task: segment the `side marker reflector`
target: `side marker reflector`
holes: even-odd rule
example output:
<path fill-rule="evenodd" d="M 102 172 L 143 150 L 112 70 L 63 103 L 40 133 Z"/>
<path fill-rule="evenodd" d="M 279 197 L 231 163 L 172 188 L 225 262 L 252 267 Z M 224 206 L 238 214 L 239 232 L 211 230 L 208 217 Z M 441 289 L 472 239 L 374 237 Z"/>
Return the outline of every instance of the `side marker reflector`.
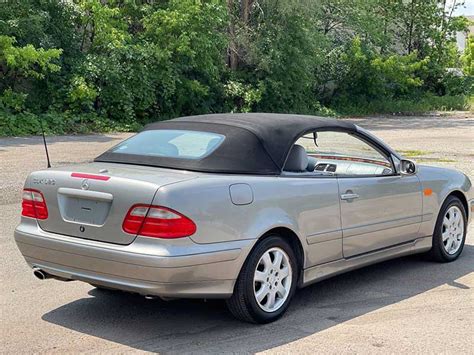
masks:
<path fill-rule="evenodd" d="M 431 196 L 433 192 L 431 188 L 428 188 L 424 189 L 424 196 Z"/>

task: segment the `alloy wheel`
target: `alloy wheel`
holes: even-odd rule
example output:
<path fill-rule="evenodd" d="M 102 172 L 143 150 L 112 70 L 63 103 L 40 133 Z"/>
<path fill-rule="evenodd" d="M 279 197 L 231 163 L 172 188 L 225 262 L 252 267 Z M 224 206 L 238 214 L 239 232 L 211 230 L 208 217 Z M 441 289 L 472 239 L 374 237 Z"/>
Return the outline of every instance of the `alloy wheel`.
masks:
<path fill-rule="evenodd" d="M 451 255 L 455 254 L 459 249 L 461 247 L 464 234 L 464 218 L 462 213 L 460 209 L 456 206 L 451 206 L 446 212 L 443 219 L 442 228 L 442 239 L 444 248 L 447 253 Z"/>
<path fill-rule="evenodd" d="M 254 275 L 254 295 L 258 305 L 264 312 L 274 312 L 281 308 L 290 294 L 292 283 L 292 270 L 289 258 L 285 251 L 277 247 L 273 247 L 264 253 L 257 264 Z"/>

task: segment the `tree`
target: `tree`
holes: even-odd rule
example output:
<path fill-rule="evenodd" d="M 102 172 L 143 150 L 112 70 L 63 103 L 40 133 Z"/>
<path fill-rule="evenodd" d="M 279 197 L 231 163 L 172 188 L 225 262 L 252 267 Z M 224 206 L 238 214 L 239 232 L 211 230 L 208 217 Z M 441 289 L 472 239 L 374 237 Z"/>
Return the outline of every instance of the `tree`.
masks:
<path fill-rule="evenodd" d="M 0 91 L 3 110 L 28 115 L 52 115 L 51 127 L 60 122 L 100 122 L 99 127 L 118 126 L 130 128 L 154 120 L 190 114 L 229 111 L 266 111 L 308 113 L 326 112 L 322 105 L 338 109 L 342 101 L 366 103 L 386 98 L 407 100 L 430 95 L 467 95 L 465 80 L 452 74 L 464 65 L 466 73 L 472 73 L 472 45 L 462 58 L 455 47 L 454 34 L 466 28 L 467 19 L 452 15 L 463 0 L 136 0 L 85 0 L 63 1 L 25 0 L 11 1 L 0 9 L 0 39 L 1 43 L 0 78 Z M 12 123 L 9 132 L 15 132 Z"/>
<path fill-rule="evenodd" d="M 37 49 L 31 44 L 21 47 L 15 46 L 15 38 L 7 36 L 0 35 L 0 92 L 2 92 L 4 106 L 8 106 L 6 102 L 15 102 L 14 107 L 17 111 L 21 108 L 28 95 L 21 93 L 22 89 L 26 89 L 29 81 L 35 79 L 37 80 L 44 79 L 46 74 L 50 72 L 56 72 L 60 70 L 60 66 L 55 63 L 62 53 L 62 49 L 50 49 L 46 50 L 42 48 Z M 20 97 L 22 102 L 20 103 Z"/>
<path fill-rule="evenodd" d="M 466 75 L 474 76 L 474 35 L 470 35 L 468 38 L 465 49 L 464 54 L 462 57 L 463 64 L 463 68 Z"/>

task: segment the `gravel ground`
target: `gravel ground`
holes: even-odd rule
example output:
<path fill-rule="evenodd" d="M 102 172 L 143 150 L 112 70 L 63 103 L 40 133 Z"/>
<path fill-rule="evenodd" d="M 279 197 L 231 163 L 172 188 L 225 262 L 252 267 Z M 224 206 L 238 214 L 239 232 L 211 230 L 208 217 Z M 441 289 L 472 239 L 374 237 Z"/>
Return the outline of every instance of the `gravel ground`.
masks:
<path fill-rule="evenodd" d="M 40 137 L 0 139 L 0 246 L 1 250 L 0 297 L 0 353 L 75 352 L 131 352 L 148 351 L 170 353 L 265 352 L 280 353 L 296 352 L 307 353 L 474 353 L 474 229 L 471 223 L 463 255 L 456 263 L 437 264 L 424 261 L 415 256 L 389 261 L 330 279 L 304 289 L 297 294 L 287 315 L 276 323 L 258 327 L 236 321 L 228 314 L 222 301 L 150 301 L 138 296 L 100 291 L 80 282 L 63 283 L 51 280 L 41 282 L 35 279 L 21 257 L 13 241 L 13 230 L 19 220 L 21 187 L 28 173 L 46 166 Z M 358 124 L 372 131 L 396 149 L 420 162 L 457 168 L 474 179 L 474 114 L 459 113 L 451 116 L 365 118 L 353 120 Z M 48 137 L 51 158 L 54 166 L 88 161 L 129 134 L 108 135 Z"/>

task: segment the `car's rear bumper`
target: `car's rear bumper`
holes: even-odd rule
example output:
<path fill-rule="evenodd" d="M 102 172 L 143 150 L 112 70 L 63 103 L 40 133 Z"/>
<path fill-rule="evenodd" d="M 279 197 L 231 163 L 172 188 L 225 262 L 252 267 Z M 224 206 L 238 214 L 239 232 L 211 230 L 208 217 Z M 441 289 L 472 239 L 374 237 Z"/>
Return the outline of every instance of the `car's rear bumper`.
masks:
<path fill-rule="evenodd" d="M 33 268 L 37 267 L 54 276 L 68 280 L 76 280 L 142 294 L 169 297 L 225 298 L 232 294 L 235 281 L 246 256 L 253 244 L 252 240 L 205 244 L 197 244 L 184 237 L 182 240 L 166 241 L 157 239 L 138 237 L 129 245 L 118 245 L 82 239 L 46 232 L 40 229 L 35 220 L 23 220 L 15 231 L 15 240 L 27 263 Z"/>

